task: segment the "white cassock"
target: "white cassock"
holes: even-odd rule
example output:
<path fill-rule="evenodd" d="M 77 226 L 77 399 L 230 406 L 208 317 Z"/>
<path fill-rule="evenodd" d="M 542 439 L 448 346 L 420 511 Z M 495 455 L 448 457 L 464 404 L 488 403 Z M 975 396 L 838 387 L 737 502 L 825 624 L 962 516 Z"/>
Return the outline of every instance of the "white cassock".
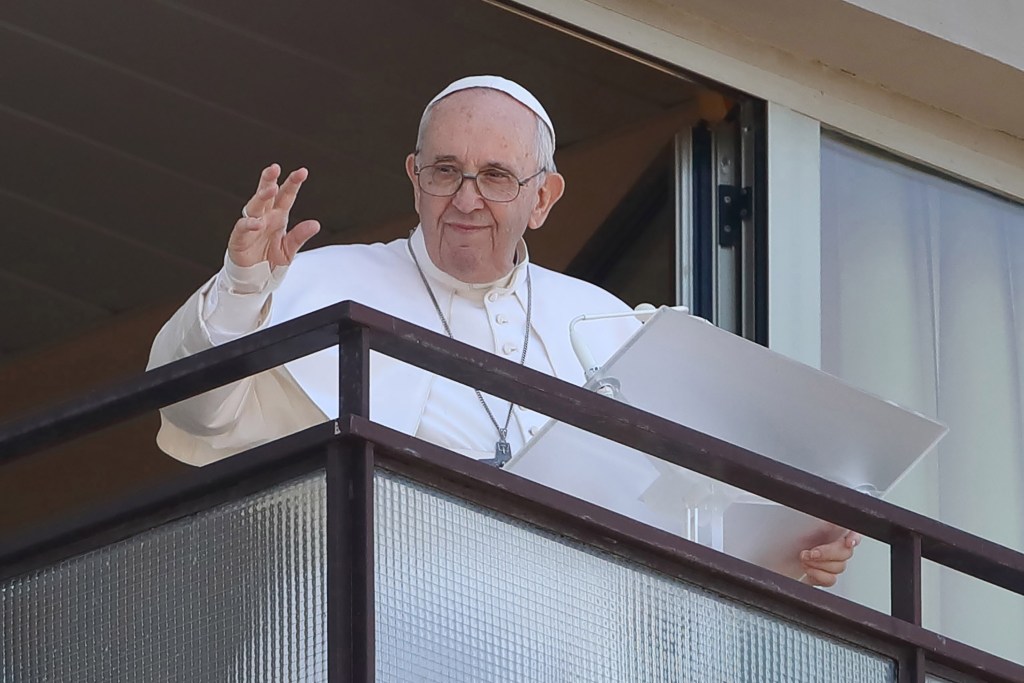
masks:
<path fill-rule="evenodd" d="M 526 268 L 534 289 L 526 366 L 580 384 L 584 375 L 569 342 L 569 322 L 579 314 L 628 311 L 619 299 L 593 285 L 529 264 L 525 243 L 519 245 L 517 266 L 501 281 L 483 285 L 463 284 L 436 268 L 427 254 L 419 229 L 412 237 L 383 244 L 325 247 L 300 254 L 290 267 L 271 273 L 268 264 L 243 269 L 229 264 L 195 293 L 161 330 L 153 344 L 149 366 L 154 367 L 349 298 L 442 334 L 441 323 L 408 250 L 411 245 L 456 339 L 518 363 L 522 353 L 527 309 Z M 420 668 L 439 657 L 449 667 L 471 671 L 493 659 L 489 649 L 472 643 L 500 640 L 512 628 L 528 639 L 540 638 L 547 624 L 544 610 L 524 610 L 536 589 L 518 582 L 493 584 L 494 571 L 480 570 L 503 558 L 503 572 L 520 561 L 513 553 L 476 549 L 475 563 L 462 556 L 446 570 L 453 589 L 420 595 L 417 583 L 381 579 L 376 587 L 395 603 L 429 600 L 442 619 L 425 633 L 413 631 L 407 619 L 386 610 L 378 612 L 378 643 L 393 664 L 419 680 L 433 680 Z M 206 464 L 337 415 L 337 349 L 332 348 L 163 410 L 158 445 L 171 455 L 194 466 Z M 377 422 L 474 457 L 493 457 L 497 432 L 473 390 L 374 352 L 370 360 L 370 418 Z M 438 646 L 433 632 L 451 621 L 458 627 L 467 599 L 496 615 L 521 615 L 482 626 L 474 639 L 455 638 Z M 639 325 L 630 317 L 591 327 L 588 343 L 598 361 L 608 358 Z M 283 647 L 282 661 L 290 672 L 323 666 L 323 651 L 309 649 L 315 638 L 296 638 Z M 522 663 L 532 681 L 548 669 L 570 670 L 570 654 L 537 645 Z M 507 437 L 514 452 L 547 420 L 541 414 L 515 408 Z M 554 585 L 564 579 L 553 565 L 530 566 L 535 586 Z M 590 638 L 608 644 L 600 649 L 601 657 L 618 657 L 612 626 Z M 504 425 L 508 402 L 485 396 L 496 419 Z M 305 614 L 320 615 L 322 603 L 304 605 Z M 469 541 L 461 532 L 442 527 L 455 540 Z M 429 559 L 438 552 L 432 545 L 418 551 Z M 415 564 L 415 553 L 401 561 Z"/>
<path fill-rule="evenodd" d="M 271 271 L 266 263 L 242 269 L 225 260 L 225 268 L 198 290 L 164 326 L 153 343 L 149 369 L 349 298 L 443 335 L 443 328 L 408 250 L 411 245 L 457 340 L 517 362 L 521 356 L 525 333 L 527 304 L 526 269 L 530 271 L 534 295 L 526 366 L 576 384 L 583 383 L 583 372 L 569 341 L 569 323 L 578 315 L 629 311 L 621 300 L 593 285 L 529 263 L 525 242 L 520 243 L 516 268 L 498 282 L 480 285 L 461 283 L 434 266 L 427 253 L 420 229 L 410 237 L 385 244 L 330 246 L 299 254 L 291 266 Z M 202 465 L 337 416 L 337 350 L 332 348 L 162 410 L 158 444 L 165 452 L 189 464 Z M 497 432 L 472 389 L 374 352 L 370 361 L 370 419 L 475 458 L 493 458 Z M 600 364 L 624 343 L 639 325 L 630 317 L 591 326 L 587 343 Z M 515 407 L 507 436 L 514 453 L 547 420 L 543 415 Z M 484 395 L 498 423 L 503 426 L 509 403 Z"/>

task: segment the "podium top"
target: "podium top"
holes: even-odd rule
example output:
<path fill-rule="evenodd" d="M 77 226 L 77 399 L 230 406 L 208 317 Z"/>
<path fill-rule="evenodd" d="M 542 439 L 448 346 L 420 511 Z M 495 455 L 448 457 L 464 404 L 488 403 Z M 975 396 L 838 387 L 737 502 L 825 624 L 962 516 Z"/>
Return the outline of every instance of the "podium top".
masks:
<path fill-rule="evenodd" d="M 590 388 L 614 387 L 618 399 L 641 409 L 830 480 L 877 496 L 886 493 L 946 434 L 946 426 L 853 387 L 832 376 L 788 358 L 682 312 L 664 308 L 651 318 L 586 385 Z M 552 419 L 508 464 L 507 470 L 674 533 L 692 536 L 693 529 L 684 528 L 692 507 L 718 511 L 722 534 L 708 539 L 711 545 L 747 560 L 795 577 L 800 575 L 799 551 L 837 538 L 842 530 L 768 501 Z"/>
<path fill-rule="evenodd" d="M 594 388 L 610 378 L 618 380 L 624 399 L 632 405 L 731 443 L 842 484 L 876 495 L 889 491 L 949 431 L 944 425 L 852 386 L 835 377 L 721 329 L 698 317 L 663 308 L 609 360 L 587 386 Z"/>

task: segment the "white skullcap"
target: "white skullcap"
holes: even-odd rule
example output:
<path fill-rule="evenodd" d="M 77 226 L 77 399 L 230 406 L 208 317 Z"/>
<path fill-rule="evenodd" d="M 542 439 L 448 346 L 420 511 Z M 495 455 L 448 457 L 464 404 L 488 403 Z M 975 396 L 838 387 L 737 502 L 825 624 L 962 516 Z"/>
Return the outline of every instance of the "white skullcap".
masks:
<path fill-rule="evenodd" d="M 553 123 L 545 110 L 537 98 L 525 88 L 517 83 L 502 77 L 489 75 L 464 77 L 451 83 L 429 102 L 425 110 L 447 96 L 459 91 L 476 88 L 485 88 L 499 91 L 508 95 L 534 112 L 545 124 L 551 133 L 552 141 L 556 140 Z"/>

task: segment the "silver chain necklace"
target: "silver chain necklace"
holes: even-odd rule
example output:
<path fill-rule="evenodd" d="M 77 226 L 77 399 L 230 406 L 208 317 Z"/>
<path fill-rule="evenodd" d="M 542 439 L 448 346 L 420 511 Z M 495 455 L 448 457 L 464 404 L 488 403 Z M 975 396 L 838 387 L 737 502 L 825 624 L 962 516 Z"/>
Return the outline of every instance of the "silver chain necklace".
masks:
<path fill-rule="evenodd" d="M 474 389 L 475 394 L 497 432 L 499 437 L 495 444 L 495 457 L 480 461 L 501 468 L 511 459 L 511 448 L 507 440 L 508 429 L 514 405 L 510 402 L 504 425 L 500 426 L 492 411 L 486 403 L 480 390 Z M 454 340 L 455 338 L 424 272 L 413 250 L 410 240 L 407 244 L 408 250 L 416 267 L 422 282 L 435 308 L 436 312 L 444 330 L 448 337 Z M 532 313 L 532 285 L 528 263 L 526 269 L 526 278 L 527 300 L 525 330 L 520 365 L 524 365 L 527 354 Z"/>

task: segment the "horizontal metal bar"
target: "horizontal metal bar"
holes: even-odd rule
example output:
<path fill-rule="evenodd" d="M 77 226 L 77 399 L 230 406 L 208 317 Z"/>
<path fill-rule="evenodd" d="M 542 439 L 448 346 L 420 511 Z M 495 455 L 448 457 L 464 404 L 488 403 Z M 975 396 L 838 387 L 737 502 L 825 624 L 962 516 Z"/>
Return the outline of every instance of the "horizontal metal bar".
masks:
<path fill-rule="evenodd" d="M 109 545 L 162 524 L 251 494 L 263 489 L 324 467 L 323 452 L 326 443 L 339 439 L 337 422 L 330 421 L 201 468 L 191 468 L 170 480 L 91 509 L 78 512 L 73 516 L 0 541 L 0 581 L 28 572 L 64 559 Z"/>
<path fill-rule="evenodd" d="M 337 344 L 340 326 L 346 326 L 351 302 L 343 302 L 296 319 L 165 365 L 138 376 L 80 396 L 33 416 L 0 425 L 0 465 L 51 445 L 70 440 L 230 383 Z"/>

